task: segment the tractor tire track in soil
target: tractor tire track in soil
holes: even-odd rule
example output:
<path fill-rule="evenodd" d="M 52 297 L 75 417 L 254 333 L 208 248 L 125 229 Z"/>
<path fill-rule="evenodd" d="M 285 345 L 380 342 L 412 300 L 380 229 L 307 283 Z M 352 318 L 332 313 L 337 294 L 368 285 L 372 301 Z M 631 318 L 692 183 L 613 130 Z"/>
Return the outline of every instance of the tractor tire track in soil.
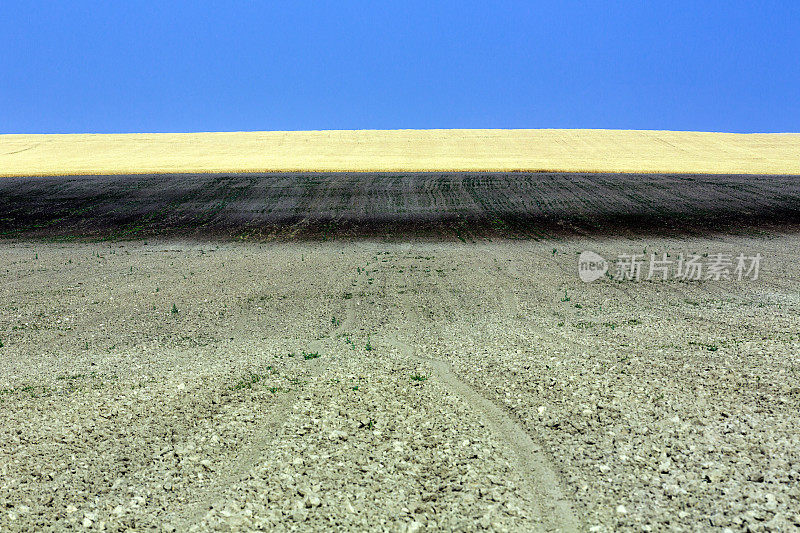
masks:
<path fill-rule="evenodd" d="M 550 468 L 548 459 L 539 445 L 502 409 L 484 397 L 457 377 L 447 363 L 419 355 L 411 345 L 396 338 L 386 338 L 386 342 L 394 346 L 407 357 L 426 363 L 433 369 L 436 378 L 445 388 L 468 404 L 482 420 L 486 422 L 493 435 L 503 441 L 516 459 L 514 466 L 526 484 L 525 489 L 532 495 L 538 511 L 538 516 L 547 531 L 580 531 L 579 523 L 575 515 L 572 502 L 566 497 L 558 475 Z"/>
<path fill-rule="evenodd" d="M 399 350 L 406 358 L 426 364 L 433 370 L 436 381 L 474 410 L 475 414 L 491 429 L 493 435 L 503 442 L 514 458 L 513 468 L 518 472 L 526 490 L 537 508 L 537 517 L 544 531 L 562 531 L 569 532 L 582 530 L 571 502 L 562 486 L 561 478 L 553 469 L 544 451 L 518 423 L 503 409 L 488 399 L 456 376 L 448 362 L 423 356 L 412 345 L 395 335 L 383 336 L 383 341 Z M 403 299 L 403 314 L 407 323 L 418 323 L 420 319 L 410 302 L 407 292 Z M 504 293 L 505 312 L 515 317 L 517 308 L 516 297 L 510 289 Z M 410 283 L 406 272 L 406 284 Z"/>
<path fill-rule="evenodd" d="M 238 453 L 228 459 L 219 469 L 218 481 L 200 494 L 197 498 L 180 512 L 180 521 L 186 529 L 200 521 L 211 506 L 217 503 L 219 499 L 224 498 L 225 489 L 242 481 L 260 462 L 269 452 L 271 444 L 279 435 L 291 411 L 301 394 L 303 387 L 299 386 L 284 396 L 279 402 L 271 407 L 271 413 L 258 435 Z M 308 351 L 321 354 L 331 347 L 327 344 L 353 328 L 356 320 L 354 299 L 347 299 L 345 319 L 325 337 L 308 343 Z M 310 381 L 323 374 L 331 362 L 330 358 L 323 356 L 307 360 L 309 373 L 306 379 Z"/>

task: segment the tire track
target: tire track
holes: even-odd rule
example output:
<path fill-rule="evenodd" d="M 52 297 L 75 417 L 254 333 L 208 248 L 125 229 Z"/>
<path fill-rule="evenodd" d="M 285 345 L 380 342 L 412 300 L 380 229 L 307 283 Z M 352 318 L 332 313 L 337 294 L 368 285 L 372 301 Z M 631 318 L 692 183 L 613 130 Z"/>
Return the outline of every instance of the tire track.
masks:
<path fill-rule="evenodd" d="M 214 484 L 202 490 L 200 495 L 186 506 L 184 511 L 179 513 L 180 530 L 189 530 L 191 526 L 200 522 L 213 504 L 224 498 L 226 489 L 244 480 L 251 470 L 257 466 L 261 458 L 266 454 L 274 439 L 278 437 L 293 407 L 299 399 L 302 389 L 298 387 L 285 395 L 275 404 L 270 406 L 270 413 L 259 431 L 239 453 L 231 452 L 224 463 L 216 468 L 216 472 L 224 472 Z M 344 320 L 324 338 L 315 340 L 308 344 L 308 350 L 312 352 L 324 352 L 331 341 L 353 328 L 356 321 L 355 298 L 347 300 Z M 309 382 L 325 372 L 331 362 L 329 357 L 321 357 L 308 360 Z"/>
<path fill-rule="evenodd" d="M 560 477 L 550 465 L 547 457 L 543 450 L 519 424 L 503 409 L 484 397 L 457 376 L 448 363 L 421 355 L 411 344 L 405 342 L 395 335 L 389 335 L 382 338 L 384 342 L 396 348 L 407 358 L 425 363 L 431 367 L 438 382 L 453 394 L 461 399 L 475 411 L 479 418 L 486 422 L 492 432 L 511 452 L 514 459 L 513 466 L 520 475 L 526 490 L 532 496 L 545 531 L 579 531 L 580 527 L 571 500 L 567 498 L 561 484 Z M 420 318 L 410 303 L 407 292 L 403 299 L 403 314 L 407 323 L 419 323 Z M 407 284 L 411 282 L 405 274 Z"/>

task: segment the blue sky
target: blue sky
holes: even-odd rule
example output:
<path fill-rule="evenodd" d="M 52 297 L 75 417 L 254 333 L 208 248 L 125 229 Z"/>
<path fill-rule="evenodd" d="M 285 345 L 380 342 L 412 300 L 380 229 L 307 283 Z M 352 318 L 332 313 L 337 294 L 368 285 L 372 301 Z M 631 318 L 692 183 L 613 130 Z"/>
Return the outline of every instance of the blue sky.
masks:
<path fill-rule="evenodd" d="M 7 0 L 0 4 L 0 133 L 82 133 L 342 129 L 453 128 L 619 128 L 749 132 L 800 131 L 800 1 L 586 1 L 514 2 L 427 1 L 149 2 L 35 2 Z"/>

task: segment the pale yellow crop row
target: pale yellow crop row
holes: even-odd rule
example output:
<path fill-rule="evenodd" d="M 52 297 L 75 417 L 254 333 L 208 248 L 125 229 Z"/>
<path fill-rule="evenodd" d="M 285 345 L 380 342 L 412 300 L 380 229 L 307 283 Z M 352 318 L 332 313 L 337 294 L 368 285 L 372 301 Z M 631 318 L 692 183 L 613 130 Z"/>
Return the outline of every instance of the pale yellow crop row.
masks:
<path fill-rule="evenodd" d="M 90 134 L 56 135 L 15 134 L 0 135 L 0 176 L 28 176 L 135 173 L 203 172 L 327 171 L 585 171 L 594 172 L 800 174 L 800 134 L 744 134 L 656 131 L 605 130 L 343 130 L 337 131 L 197 133 L 159 134 Z"/>

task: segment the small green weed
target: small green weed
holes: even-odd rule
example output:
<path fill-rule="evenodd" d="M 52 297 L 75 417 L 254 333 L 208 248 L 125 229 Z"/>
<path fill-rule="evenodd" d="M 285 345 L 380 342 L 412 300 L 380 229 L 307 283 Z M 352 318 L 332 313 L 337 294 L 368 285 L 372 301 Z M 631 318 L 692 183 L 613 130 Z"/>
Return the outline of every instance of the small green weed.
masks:
<path fill-rule="evenodd" d="M 688 344 L 690 345 L 704 347 L 709 351 L 716 352 L 719 348 L 719 346 L 715 344 L 706 343 L 694 341 L 689 341 Z"/>
<path fill-rule="evenodd" d="M 261 376 L 250 372 L 249 376 L 238 381 L 235 385 L 230 388 L 231 390 L 235 390 L 250 389 L 261 380 Z"/>
<path fill-rule="evenodd" d="M 247 376 L 242 378 L 234 385 L 228 388 L 235 391 L 246 389 L 251 389 L 257 384 L 268 376 L 265 374 L 259 374 L 249 371 Z M 265 370 L 271 371 L 274 375 L 276 372 L 272 366 L 267 366 Z"/>

